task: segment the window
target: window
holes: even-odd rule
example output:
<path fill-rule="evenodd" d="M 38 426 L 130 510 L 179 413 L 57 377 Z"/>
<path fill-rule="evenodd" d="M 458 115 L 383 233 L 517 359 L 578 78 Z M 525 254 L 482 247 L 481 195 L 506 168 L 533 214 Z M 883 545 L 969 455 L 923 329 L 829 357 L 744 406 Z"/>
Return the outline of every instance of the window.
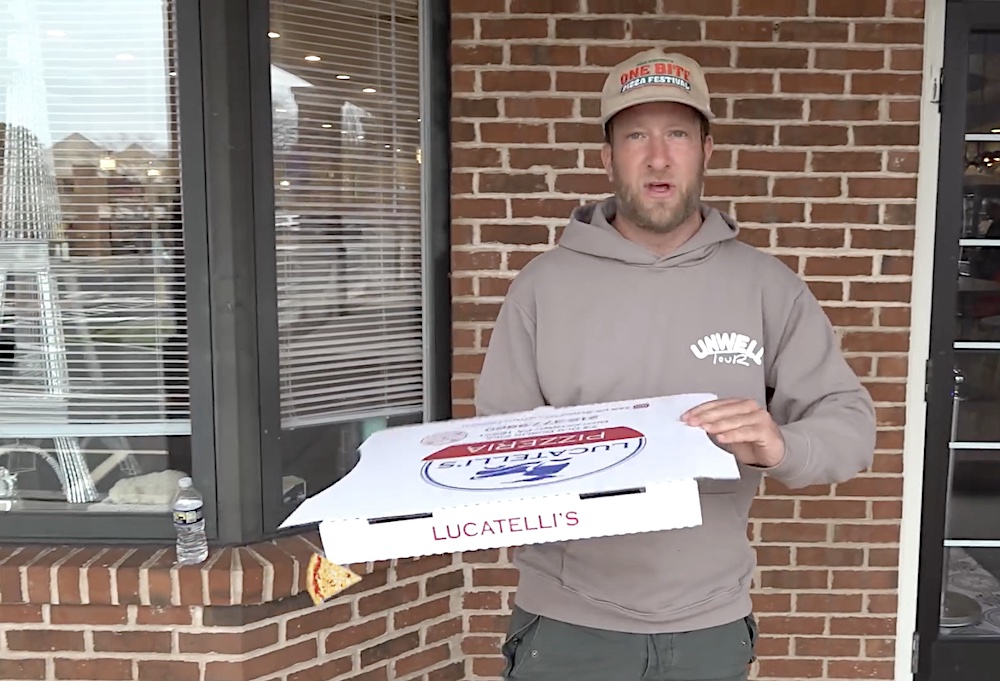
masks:
<path fill-rule="evenodd" d="M 0 135 L 2 190 L 0 209 L 0 467 L 16 476 L 17 500 L 0 499 L 0 511 L 117 511 L 164 513 L 179 476 L 190 473 L 190 419 L 176 78 L 172 34 L 172 3 L 161 0 L 0 0 Z"/>
<path fill-rule="evenodd" d="M 174 0 L 0 0 L 0 540 L 171 541 L 169 505 L 179 477 L 190 474 L 205 496 L 208 538 L 232 545 L 270 537 L 297 502 L 342 478 L 355 465 L 359 443 L 378 428 L 445 416 L 450 408 L 448 5 L 407 0 L 317 0 L 187 3 Z"/>
<path fill-rule="evenodd" d="M 276 266 L 282 467 L 286 508 L 338 480 L 354 465 L 356 448 L 369 434 L 386 426 L 423 420 L 425 413 L 425 319 L 420 76 L 421 56 L 417 0 L 271 0 L 270 30 L 276 243 Z"/>

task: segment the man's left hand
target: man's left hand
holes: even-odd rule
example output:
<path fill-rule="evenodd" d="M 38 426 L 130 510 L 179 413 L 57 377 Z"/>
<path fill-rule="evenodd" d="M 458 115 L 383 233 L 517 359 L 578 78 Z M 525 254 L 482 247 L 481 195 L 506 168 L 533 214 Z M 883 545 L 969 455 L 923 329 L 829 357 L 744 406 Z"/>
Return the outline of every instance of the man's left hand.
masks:
<path fill-rule="evenodd" d="M 785 452 L 784 440 L 778 426 L 767 410 L 754 400 L 744 399 L 721 399 L 704 403 L 684 413 L 680 419 L 689 426 L 703 428 L 716 444 L 730 452 L 743 464 L 768 468 L 777 465 L 783 460 Z"/>

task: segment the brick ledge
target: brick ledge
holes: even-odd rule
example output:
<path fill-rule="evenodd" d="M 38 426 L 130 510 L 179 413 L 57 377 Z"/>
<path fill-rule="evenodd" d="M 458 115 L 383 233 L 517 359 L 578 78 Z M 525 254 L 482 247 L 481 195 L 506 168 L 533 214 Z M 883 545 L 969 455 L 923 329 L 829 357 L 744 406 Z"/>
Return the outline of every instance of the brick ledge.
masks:
<path fill-rule="evenodd" d="M 305 593 L 305 567 L 311 555 L 320 551 L 319 533 L 312 531 L 246 546 L 213 548 L 206 562 L 196 566 L 175 566 L 173 547 L 81 546 L 59 545 L 0 545 L 0 604 L 199 606 L 260 605 Z M 351 568 L 363 575 L 372 573 L 373 565 L 355 565 Z"/>

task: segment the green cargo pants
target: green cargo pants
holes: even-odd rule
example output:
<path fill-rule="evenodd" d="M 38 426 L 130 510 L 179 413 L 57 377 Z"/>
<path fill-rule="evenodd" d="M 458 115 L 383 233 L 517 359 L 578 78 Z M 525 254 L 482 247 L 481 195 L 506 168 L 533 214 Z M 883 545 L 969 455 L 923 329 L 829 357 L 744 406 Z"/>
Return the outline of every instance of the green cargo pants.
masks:
<path fill-rule="evenodd" d="M 650 635 L 613 632 L 572 625 L 535 615 L 515 607 L 511 617 L 508 636 L 502 648 L 507 663 L 502 678 L 511 681 L 746 681 L 754 655 L 758 632 L 755 619 L 752 615 L 728 624 L 704 630 L 683 633 Z"/>

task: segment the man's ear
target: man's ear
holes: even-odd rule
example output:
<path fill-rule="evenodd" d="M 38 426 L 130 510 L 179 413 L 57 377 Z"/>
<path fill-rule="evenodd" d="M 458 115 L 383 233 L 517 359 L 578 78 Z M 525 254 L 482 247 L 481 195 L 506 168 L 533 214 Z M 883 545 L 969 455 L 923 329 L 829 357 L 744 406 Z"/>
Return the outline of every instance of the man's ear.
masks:
<path fill-rule="evenodd" d="M 612 163 L 613 157 L 613 151 L 610 143 L 605 142 L 602 147 L 601 152 L 602 163 L 609 179 L 609 180 L 613 180 L 613 167 Z"/>
<path fill-rule="evenodd" d="M 706 171 L 709 167 L 711 157 L 714 150 L 714 141 L 712 135 L 707 135 L 704 141 L 704 164 Z"/>

